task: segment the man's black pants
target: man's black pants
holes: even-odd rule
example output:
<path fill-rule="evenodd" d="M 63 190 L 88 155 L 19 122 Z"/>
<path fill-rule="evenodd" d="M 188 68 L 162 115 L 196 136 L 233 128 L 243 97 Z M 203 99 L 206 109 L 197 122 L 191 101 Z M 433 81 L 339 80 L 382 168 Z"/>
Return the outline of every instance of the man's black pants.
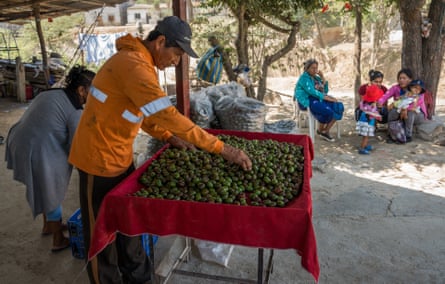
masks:
<path fill-rule="evenodd" d="M 117 233 L 116 241 L 108 246 L 95 257 L 92 261 L 88 262 L 87 268 L 89 277 L 91 283 L 104 284 L 113 283 L 130 283 L 135 284 L 147 282 L 150 278 L 149 261 L 147 256 L 142 246 L 141 237 L 130 237 Z M 131 166 L 126 172 L 116 177 L 106 177 L 94 176 L 79 170 L 80 188 L 80 200 L 85 249 L 87 254 L 89 249 L 95 220 L 102 202 L 106 194 L 110 191 L 133 171 L 135 167 Z"/>

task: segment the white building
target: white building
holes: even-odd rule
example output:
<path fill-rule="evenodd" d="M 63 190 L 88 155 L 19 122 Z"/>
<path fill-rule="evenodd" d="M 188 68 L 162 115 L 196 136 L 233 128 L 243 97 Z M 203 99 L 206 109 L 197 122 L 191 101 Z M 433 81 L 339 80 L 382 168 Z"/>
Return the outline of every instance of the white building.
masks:
<path fill-rule="evenodd" d="M 97 9 L 92 10 L 85 13 L 86 26 L 89 26 L 97 20 L 97 26 L 121 26 L 127 24 L 127 10 L 130 5 L 133 5 L 131 1 L 121 4 L 117 5 L 113 7 L 109 7 L 107 6 L 103 8 Z"/>
<path fill-rule="evenodd" d="M 127 24 L 129 25 L 133 25 L 137 23 L 146 24 L 148 24 L 151 18 L 150 11 L 154 12 L 154 6 L 149 4 L 137 4 L 135 5 L 127 8 Z"/>

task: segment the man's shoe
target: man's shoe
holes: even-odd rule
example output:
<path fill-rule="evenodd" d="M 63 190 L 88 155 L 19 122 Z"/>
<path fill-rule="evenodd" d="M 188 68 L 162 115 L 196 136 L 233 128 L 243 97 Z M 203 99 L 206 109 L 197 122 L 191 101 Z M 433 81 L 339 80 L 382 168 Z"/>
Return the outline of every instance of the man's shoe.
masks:
<path fill-rule="evenodd" d="M 328 133 L 324 133 L 320 132 L 320 134 L 319 134 L 321 138 L 325 139 L 326 141 L 333 142 L 335 141 L 335 139 L 331 137 Z"/>
<path fill-rule="evenodd" d="M 406 143 L 412 142 L 412 137 L 408 136 L 406 138 Z"/>
<path fill-rule="evenodd" d="M 372 145 L 369 145 L 369 144 L 363 148 L 368 151 L 372 151 L 373 149 Z"/>
<path fill-rule="evenodd" d="M 364 155 L 368 155 L 371 153 L 369 151 L 364 148 L 360 149 L 359 148 L 358 153 Z"/>

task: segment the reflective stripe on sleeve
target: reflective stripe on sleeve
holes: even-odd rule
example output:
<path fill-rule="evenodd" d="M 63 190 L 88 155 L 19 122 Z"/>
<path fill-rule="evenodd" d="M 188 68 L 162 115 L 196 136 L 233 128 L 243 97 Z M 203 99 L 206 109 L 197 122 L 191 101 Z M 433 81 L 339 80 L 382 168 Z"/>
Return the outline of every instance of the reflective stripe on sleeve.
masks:
<path fill-rule="evenodd" d="M 134 114 L 127 110 L 126 110 L 122 113 L 122 117 L 130 122 L 134 123 L 138 123 L 142 120 L 142 116 L 140 117 Z"/>
<path fill-rule="evenodd" d="M 163 110 L 172 105 L 170 99 L 167 97 L 164 97 L 157 99 L 145 105 L 140 108 L 144 115 L 145 116 L 147 117 L 160 111 Z"/>
<path fill-rule="evenodd" d="M 92 96 L 96 98 L 98 100 L 103 103 L 105 102 L 108 96 L 106 94 L 101 91 L 97 89 L 93 86 L 91 86 L 90 91 Z"/>

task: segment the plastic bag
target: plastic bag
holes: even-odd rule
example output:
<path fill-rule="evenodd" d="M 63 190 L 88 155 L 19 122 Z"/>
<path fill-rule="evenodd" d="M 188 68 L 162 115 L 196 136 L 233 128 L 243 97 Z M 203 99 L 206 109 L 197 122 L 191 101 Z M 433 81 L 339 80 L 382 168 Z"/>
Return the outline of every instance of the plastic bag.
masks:
<path fill-rule="evenodd" d="M 263 102 L 247 97 L 236 97 L 226 96 L 218 100 L 215 106 L 215 112 L 222 128 L 225 129 L 245 131 L 256 132 L 264 132 L 264 127 L 266 112 L 266 108 Z"/>
<path fill-rule="evenodd" d="M 213 105 L 205 91 L 199 91 L 201 92 L 193 93 L 190 97 L 190 117 L 192 121 L 201 127 L 205 128 L 209 128 L 211 122 L 216 118 L 215 114 L 213 110 Z"/>
<path fill-rule="evenodd" d="M 406 143 L 406 138 L 404 125 L 402 121 L 398 120 L 396 121 L 392 121 L 388 122 L 388 131 L 390 136 L 393 141 L 396 141 L 400 143 Z"/>
<path fill-rule="evenodd" d="M 213 105 L 214 106 L 215 106 L 218 100 L 225 96 L 240 97 L 246 97 L 246 93 L 244 87 L 241 85 L 235 82 L 229 82 L 231 83 L 215 86 L 209 87 L 204 89 L 209 98 Z"/>
<path fill-rule="evenodd" d="M 223 60 L 221 55 L 218 51 L 219 45 L 211 48 L 204 54 L 200 60 L 197 65 L 196 71 L 198 78 L 205 81 L 216 84 L 220 81 L 222 75 L 223 65 Z"/>
<path fill-rule="evenodd" d="M 194 242 L 196 247 L 197 247 L 201 257 L 205 261 L 207 261 L 219 264 L 225 267 L 228 267 L 228 263 L 231 255 L 233 251 L 234 247 L 233 245 L 224 244 L 208 241 L 199 240 L 195 239 Z"/>
<path fill-rule="evenodd" d="M 265 123 L 264 132 L 275 133 L 293 134 L 297 134 L 298 132 L 298 127 L 296 127 L 296 122 L 293 120 L 279 120 L 279 121 L 272 123 Z"/>
<path fill-rule="evenodd" d="M 218 86 L 219 90 L 225 95 L 240 97 L 246 97 L 246 93 L 244 87 L 240 84 L 236 82 L 231 82 L 226 84 Z"/>

